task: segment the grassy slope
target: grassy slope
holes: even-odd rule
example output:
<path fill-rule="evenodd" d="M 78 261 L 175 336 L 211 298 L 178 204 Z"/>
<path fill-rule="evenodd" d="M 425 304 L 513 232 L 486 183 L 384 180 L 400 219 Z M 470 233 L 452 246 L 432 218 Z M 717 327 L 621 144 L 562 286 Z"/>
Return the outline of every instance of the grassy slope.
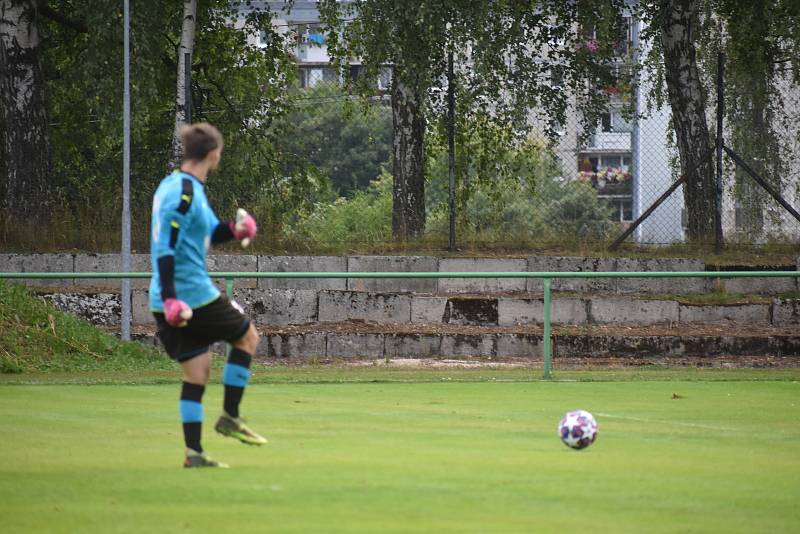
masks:
<path fill-rule="evenodd" d="M 125 343 L 99 330 L 86 321 L 57 310 L 51 304 L 43 302 L 31 296 L 24 286 L 0 282 L 0 374 L 40 371 L 134 371 L 172 368 L 171 362 L 156 350 L 137 343 Z"/>
<path fill-rule="evenodd" d="M 253 386 L 245 396 L 246 415 L 273 440 L 265 449 L 249 448 L 206 432 L 206 448 L 235 467 L 227 471 L 185 471 L 180 468 L 180 431 L 177 423 L 176 386 L 0 386 L 0 508 L 5 531 L 122 532 L 233 531 L 237 532 L 434 531 L 524 531 L 589 530 L 602 532 L 749 531 L 792 531 L 800 518 L 796 503 L 800 497 L 800 430 L 795 421 L 800 410 L 800 385 L 795 381 L 757 382 L 633 382 L 582 383 L 444 383 L 278 384 Z M 565 411 L 579 406 L 595 413 L 600 423 L 599 442 L 583 452 L 567 450 L 555 435 L 556 422 Z M 208 419 L 216 415 L 222 388 L 210 387 L 206 399 Z"/>

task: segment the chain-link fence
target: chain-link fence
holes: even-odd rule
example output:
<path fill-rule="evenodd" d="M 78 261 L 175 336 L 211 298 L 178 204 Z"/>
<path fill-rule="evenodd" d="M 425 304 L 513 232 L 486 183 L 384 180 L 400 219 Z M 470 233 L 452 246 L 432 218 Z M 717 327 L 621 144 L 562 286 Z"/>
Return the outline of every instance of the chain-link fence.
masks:
<path fill-rule="evenodd" d="M 491 191 L 493 177 L 483 177 L 484 190 L 469 181 L 475 178 L 460 169 L 457 226 L 458 240 L 478 238 L 515 244 L 577 243 L 605 247 L 644 214 L 659 199 L 661 204 L 643 219 L 627 240 L 632 243 L 661 245 L 687 242 L 687 215 L 682 185 L 665 199 L 660 199 L 680 176 L 680 164 L 668 101 L 653 104 L 654 77 L 643 70 L 637 87 L 622 71 L 618 86 L 597 88 L 609 94 L 609 106 L 596 123 L 583 120 L 576 104 L 571 107 L 555 141 L 551 141 L 547 153 L 555 157 L 555 165 L 540 165 L 527 180 L 534 186 Z M 366 120 L 354 119 L 366 109 L 362 101 L 347 92 L 344 81 L 360 77 L 362 67 L 354 62 L 344 74 L 332 65 L 325 52 L 324 32 L 317 22 L 285 23 L 294 36 L 297 62 L 297 93 L 289 102 L 291 119 L 301 132 L 291 150 L 297 159 L 312 164 L 330 178 L 335 194 L 350 198 L 367 189 L 374 180 L 391 172 L 392 125 L 390 100 L 391 66 L 386 66 L 374 82 L 375 93 Z M 750 93 L 734 81 L 724 84 L 727 111 L 723 130 L 724 144 L 740 156 L 791 205 L 800 209 L 800 91 L 788 74 L 780 74 L 765 98 Z M 721 221 L 726 244 L 800 243 L 800 223 L 728 156 L 723 156 Z M 428 235 L 442 237 L 447 231 L 443 194 L 447 186 L 446 158 L 436 160 L 431 149 L 427 165 Z M 712 146 L 715 141 L 716 107 L 713 73 L 704 81 L 709 86 L 706 111 Z M 548 109 L 531 110 L 528 138 L 542 138 Z M 434 137 L 436 126 L 431 118 L 428 137 Z M 630 58 L 632 42 L 619 54 Z M 620 62 L 620 71 L 630 70 L 630 63 Z M 457 142 L 456 150 L 471 150 Z"/>
<path fill-rule="evenodd" d="M 646 79 L 640 88 L 640 115 L 631 115 L 629 92 L 612 94 L 609 108 L 596 125 L 587 125 L 576 111 L 570 112 L 553 150 L 558 162 L 558 176 L 537 187 L 527 200 L 531 208 L 524 223 L 510 221 L 509 228 L 494 228 L 489 234 L 523 242 L 585 242 L 600 246 L 621 233 L 667 191 L 681 173 L 669 106 L 647 108 L 645 91 L 649 90 Z M 390 169 L 391 139 L 391 112 L 386 92 L 372 103 L 372 115 L 360 127 L 340 129 L 344 108 L 361 106 L 341 90 L 341 74 L 328 64 L 299 65 L 298 85 L 303 93 L 292 103 L 300 113 L 311 111 L 330 120 L 312 120 L 313 129 L 295 150 L 330 176 L 337 194 L 349 195 L 364 189 L 386 169 Z M 735 107 L 726 114 L 724 142 L 781 193 L 789 204 L 800 207 L 800 164 L 796 156 L 800 151 L 800 91 L 786 78 L 778 86 L 780 92 L 767 123 L 762 121 L 760 132 Z M 759 244 L 767 242 L 800 243 L 800 223 L 728 157 L 724 155 L 722 224 L 726 243 Z M 682 185 L 655 209 L 635 230 L 628 241 L 643 244 L 669 244 L 685 242 L 687 216 Z M 461 236 L 478 226 L 488 230 L 478 208 L 461 203 L 457 231 Z M 708 124 L 713 136 L 715 121 L 715 101 L 708 102 Z M 391 74 L 389 68 L 375 86 L 384 91 L 389 87 Z M 444 231 L 433 214 L 429 233 Z M 430 182 L 445 180 L 430 166 Z M 518 211 L 518 207 L 496 206 L 485 209 Z M 500 202 L 516 202 L 520 199 L 497 197 Z M 536 125 L 531 125 L 531 135 L 538 135 Z M 429 189 L 436 189 L 436 183 L 429 183 Z"/>

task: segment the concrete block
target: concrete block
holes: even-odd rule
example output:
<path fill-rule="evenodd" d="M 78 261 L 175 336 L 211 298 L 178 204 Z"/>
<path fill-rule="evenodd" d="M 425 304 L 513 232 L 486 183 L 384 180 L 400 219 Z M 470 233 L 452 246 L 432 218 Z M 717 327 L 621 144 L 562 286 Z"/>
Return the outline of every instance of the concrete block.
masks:
<path fill-rule="evenodd" d="M 257 255 L 208 255 L 206 263 L 209 274 L 216 272 L 258 272 L 258 266 Z M 235 287 L 246 288 L 258 288 L 257 279 L 253 278 L 249 279 L 236 278 L 234 281 Z M 214 282 L 220 290 L 224 291 L 226 282 L 224 279 L 214 278 Z"/>
<path fill-rule="evenodd" d="M 681 304 L 679 307 L 679 323 L 694 323 L 733 322 L 745 322 L 753 324 L 769 324 L 770 320 L 770 306 L 766 304 L 758 304 L 736 305 L 723 306 L 719 305 L 687 305 Z"/>
<path fill-rule="evenodd" d="M 77 254 L 74 259 L 74 272 L 96 273 L 105 272 L 121 272 L 121 254 Z M 122 281 L 121 279 L 75 279 L 75 285 L 84 287 L 120 289 Z"/>
<path fill-rule="evenodd" d="M 121 310 L 120 294 L 99 292 L 97 293 L 51 293 L 38 295 L 41 299 L 52 303 L 55 307 L 61 311 L 76 315 L 96 325 L 111 326 L 116 326 L 120 324 Z"/>
<path fill-rule="evenodd" d="M 317 292 L 312 290 L 274 289 L 252 289 L 242 288 L 234 290 L 234 298 L 243 308 L 248 316 L 255 320 L 256 324 L 262 325 L 303 324 L 317 321 Z"/>
<path fill-rule="evenodd" d="M 9 272 L 59 272 L 70 273 L 74 272 L 74 256 L 70 254 L 4 254 L 0 260 L 4 266 L 3 270 Z M 69 275 L 64 278 L 54 279 L 17 279 L 16 282 L 32 286 L 47 287 L 63 287 L 73 285 L 74 279 Z"/>
<path fill-rule="evenodd" d="M 132 321 L 134 325 L 148 325 L 155 324 L 155 320 L 150 309 L 149 296 L 149 292 L 146 290 L 137 289 L 132 291 L 132 304 L 131 308 L 132 312 Z"/>
<path fill-rule="evenodd" d="M 542 324 L 544 319 L 544 304 L 542 298 L 532 299 L 519 299 L 507 297 L 499 298 L 498 305 L 499 325 L 504 326 L 531 324 Z M 587 308 L 586 301 L 576 298 L 564 298 L 560 297 L 551 300 L 551 323 L 556 324 L 580 325 L 587 323 Z"/>
<path fill-rule="evenodd" d="M 722 279 L 727 292 L 734 293 L 747 294 L 776 295 L 797 290 L 797 278 L 783 277 L 774 277 L 770 278 L 736 278 Z"/>
<path fill-rule="evenodd" d="M 352 256 L 347 259 L 347 272 L 438 272 L 439 258 L 421 256 Z M 383 279 L 360 279 L 354 278 L 347 280 L 347 289 L 356 291 L 434 293 L 437 289 L 437 279 L 433 278 Z"/>
<path fill-rule="evenodd" d="M 531 272 L 609 272 L 615 270 L 615 260 L 607 258 L 561 257 L 533 256 L 527 259 L 527 270 Z M 550 288 L 555 291 L 602 292 L 613 292 L 616 286 L 614 279 L 604 278 L 590 278 L 586 279 L 554 279 Z M 527 291 L 532 292 L 541 292 L 543 288 L 543 280 L 530 278 L 527 282 Z"/>
<path fill-rule="evenodd" d="M 150 256 L 150 254 L 131 254 L 131 272 L 152 272 L 152 266 Z M 149 276 L 148 278 L 132 279 L 131 287 L 137 289 L 145 289 L 149 288 L 151 280 Z"/>
<path fill-rule="evenodd" d="M 440 335 L 428 334 L 402 333 L 400 334 L 385 334 L 385 347 L 384 354 L 386 358 L 417 358 L 438 357 L 444 355 L 441 350 L 441 343 L 442 339 Z"/>
<path fill-rule="evenodd" d="M 326 335 L 324 332 L 308 332 L 306 333 L 276 334 L 270 334 L 262 336 L 259 346 L 258 352 L 268 357 L 277 358 L 291 358 L 298 359 L 321 358 L 326 357 L 327 346 Z"/>
<path fill-rule="evenodd" d="M 74 261 L 74 272 L 122 272 L 121 254 L 76 254 Z M 75 285 L 82 287 L 109 288 L 117 290 L 121 288 L 122 279 L 75 279 Z M 150 254 L 131 254 L 131 272 L 151 272 Z M 148 288 L 150 283 L 150 278 L 131 279 L 131 287 L 138 289 Z"/>
<path fill-rule="evenodd" d="M 541 358 L 543 354 L 542 340 L 541 336 L 526 334 L 497 334 L 497 356 L 509 358 Z"/>
<path fill-rule="evenodd" d="M 653 294 L 681 294 L 704 293 L 709 290 L 709 279 L 703 278 L 616 278 L 617 292 L 626 293 Z M 705 272 L 705 265 L 702 260 L 686 259 L 641 259 L 619 258 L 616 261 L 616 271 L 620 272 L 689 271 Z"/>
<path fill-rule="evenodd" d="M 554 341 L 554 350 L 556 358 L 573 357 L 589 358 L 598 357 L 611 357 L 620 356 L 646 358 L 656 356 L 670 356 L 675 357 L 688 355 L 685 342 L 687 338 L 679 336 L 643 336 L 627 335 L 623 336 L 605 335 L 578 335 L 574 336 L 558 336 Z"/>
<path fill-rule="evenodd" d="M 341 321 L 354 319 L 388 323 L 408 323 L 411 319 L 411 296 L 401 294 L 381 294 L 346 291 L 320 291 L 318 321 Z"/>
<path fill-rule="evenodd" d="M 443 278 L 438 281 L 438 292 L 467 293 L 522 292 L 526 291 L 526 278 L 459 278 L 449 279 Z M 439 272 L 523 272 L 527 270 L 528 264 L 527 260 L 523 259 L 466 258 L 448 258 L 439 260 Z"/>
<path fill-rule="evenodd" d="M 611 297 L 593 299 L 590 303 L 590 320 L 597 324 L 615 324 L 646 325 L 664 323 L 677 323 L 679 318 L 679 306 L 677 302 L 673 301 L 627 299 Z"/>
<path fill-rule="evenodd" d="M 347 272 L 347 258 L 335 256 L 258 256 L 258 272 Z M 259 278 L 257 287 L 266 289 L 337 290 L 345 290 L 347 286 L 346 279 L 275 279 Z"/>
<path fill-rule="evenodd" d="M 496 355 L 496 336 L 492 334 L 446 334 L 441 336 L 441 355 L 451 357 L 488 357 Z"/>
<path fill-rule="evenodd" d="M 412 296 L 411 301 L 411 322 L 424 324 L 429 323 L 443 323 L 443 319 L 448 302 L 448 297 L 430 297 Z"/>
<path fill-rule="evenodd" d="M 327 334 L 327 339 L 326 356 L 329 358 L 366 358 L 375 359 L 384 357 L 384 334 L 344 333 L 334 333 L 332 332 Z"/>
<path fill-rule="evenodd" d="M 441 322 L 452 324 L 461 325 L 470 325 L 489 326 L 498 324 L 498 298 L 470 297 L 463 298 L 455 297 L 449 297 Z"/>
<path fill-rule="evenodd" d="M 772 324 L 775 326 L 787 326 L 800 324 L 800 299 L 774 299 L 772 306 Z"/>
<path fill-rule="evenodd" d="M 21 272 L 22 268 L 22 255 L 13 253 L 6 253 L 4 254 L 0 254 L 0 272 Z"/>

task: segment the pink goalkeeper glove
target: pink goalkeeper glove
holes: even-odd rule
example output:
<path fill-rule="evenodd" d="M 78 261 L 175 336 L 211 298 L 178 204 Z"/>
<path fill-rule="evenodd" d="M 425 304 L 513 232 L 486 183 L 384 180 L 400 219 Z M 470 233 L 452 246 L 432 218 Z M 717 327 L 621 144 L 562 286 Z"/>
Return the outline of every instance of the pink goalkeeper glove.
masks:
<path fill-rule="evenodd" d="M 240 208 L 237 210 L 236 221 L 230 223 L 230 229 L 235 239 L 241 241 L 243 247 L 247 247 L 255 236 L 257 231 L 257 227 L 255 219 L 243 209 Z"/>
<path fill-rule="evenodd" d="M 185 327 L 187 323 L 192 317 L 193 313 L 191 308 L 184 301 L 174 298 L 169 298 L 164 301 L 164 312 L 165 318 L 168 324 L 173 327 Z"/>

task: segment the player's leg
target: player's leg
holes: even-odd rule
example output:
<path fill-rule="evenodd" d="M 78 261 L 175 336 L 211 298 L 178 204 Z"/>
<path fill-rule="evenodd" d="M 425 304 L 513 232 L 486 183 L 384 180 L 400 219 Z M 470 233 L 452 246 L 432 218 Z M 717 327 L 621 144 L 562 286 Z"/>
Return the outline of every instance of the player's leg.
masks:
<path fill-rule="evenodd" d="M 180 411 L 183 427 L 184 438 L 187 451 L 191 450 L 199 453 L 203 452 L 201 441 L 202 424 L 204 417 L 202 398 L 209 378 L 211 354 L 207 352 L 182 362 L 183 379 L 180 400 Z"/>
<path fill-rule="evenodd" d="M 229 356 L 224 369 L 223 382 L 225 387 L 224 404 L 224 409 L 227 414 L 234 418 L 239 416 L 239 406 L 250 375 L 250 365 L 257 346 L 259 337 L 255 327 L 251 324 L 245 334 L 240 338 L 232 342 Z"/>
<path fill-rule="evenodd" d="M 185 467 L 226 467 L 228 466 L 212 459 L 204 453 L 201 443 L 202 427 L 204 413 L 202 398 L 210 375 L 211 355 L 208 351 L 181 362 L 183 378 L 180 400 L 180 408 L 186 451 Z"/>
<path fill-rule="evenodd" d="M 224 396 L 224 410 L 215 427 L 216 431 L 224 435 L 236 438 L 245 443 L 255 445 L 261 445 L 267 442 L 265 438 L 259 435 L 246 426 L 239 413 L 239 407 L 250 376 L 250 365 L 258 344 L 259 336 L 254 326 L 250 324 L 244 335 L 232 341 L 230 353 L 223 372 Z"/>

